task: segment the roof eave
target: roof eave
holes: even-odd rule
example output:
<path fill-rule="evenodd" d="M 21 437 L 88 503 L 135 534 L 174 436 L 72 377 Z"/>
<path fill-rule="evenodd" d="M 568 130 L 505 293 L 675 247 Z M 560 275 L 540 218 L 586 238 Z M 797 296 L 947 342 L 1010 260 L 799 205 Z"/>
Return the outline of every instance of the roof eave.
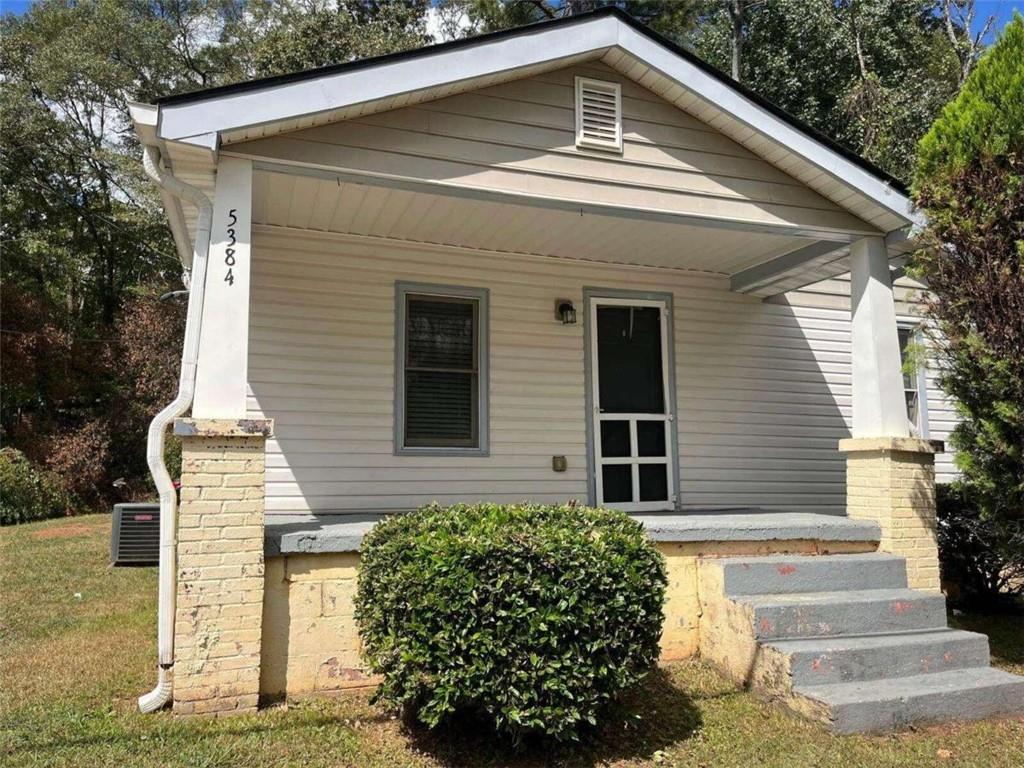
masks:
<path fill-rule="evenodd" d="M 486 77 L 591 54 L 596 57 L 614 48 L 625 52 L 658 73 L 707 101 L 733 120 L 779 144 L 846 187 L 855 190 L 917 231 L 924 222 L 900 183 L 880 169 L 807 126 L 681 48 L 612 7 L 602 11 L 382 57 L 164 99 L 156 108 L 156 134 L 159 139 L 201 147 L 216 155 L 222 133 L 260 125 L 293 125 L 300 119 L 378 100 L 461 83 L 467 86 Z M 429 67 L 422 66 L 425 58 L 432 60 Z"/>

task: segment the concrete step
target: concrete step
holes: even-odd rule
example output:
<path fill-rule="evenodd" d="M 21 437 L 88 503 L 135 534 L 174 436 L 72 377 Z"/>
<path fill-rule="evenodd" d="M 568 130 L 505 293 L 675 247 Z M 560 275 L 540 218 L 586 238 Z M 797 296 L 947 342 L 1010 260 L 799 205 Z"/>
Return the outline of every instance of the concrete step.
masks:
<path fill-rule="evenodd" d="M 989 660 L 989 645 L 987 636 L 958 630 L 943 629 L 935 631 L 913 632 L 882 635 L 857 636 L 773 641 L 764 646 L 764 654 L 777 654 L 783 662 L 777 668 L 788 671 L 793 686 L 834 684 L 902 677 L 976 667 L 987 667 Z"/>
<path fill-rule="evenodd" d="M 723 587 L 727 596 L 781 594 L 819 592 L 825 587 L 840 590 L 896 589 L 907 587 L 906 563 L 903 558 L 883 553 L 863 553 L 808 556 L 786 555 L 729 558 L 722 561 Z"/>
<path fill-rule="evenodd" d="M 754 637 L 761 642 L 780 639 L 880 634 L 944 628 L 946 624 L 945 601 L 943 595 L 903 589 L 877 589 L 827 592 L 815 592 L 779 595 L 751 595 L 732 598 L 736 603 L 751 608 Z"/>
<path fill-rule="evenodd" d="M 807 699 L 816 717 L 826 721 L 834 731 L 841 733 L 872 732 L 897 729 L 913 724 L 922 724 L 1024 714 L 1024 678 L 991 668 L 971 668 L 915 676 L 828 685 L 795 687 L 794 692 Z M 807 708 L 794 703 L 796 709 L 809 713 Z"/>

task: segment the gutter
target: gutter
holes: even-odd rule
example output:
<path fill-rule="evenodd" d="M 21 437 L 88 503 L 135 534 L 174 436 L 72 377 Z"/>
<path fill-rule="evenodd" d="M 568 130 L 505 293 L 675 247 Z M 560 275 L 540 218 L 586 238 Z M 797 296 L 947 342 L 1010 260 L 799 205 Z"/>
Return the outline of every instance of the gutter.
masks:
<path fill-rule="evenodd" d="M 182 281 L 187 289 L 189 283 L 189 276 L 192 268 L 193 250 L 184 214 L 179 198 L 161 184 L 161 198 L 169 224 L 179 259 L 183 267 Z M 138 102 L 128 102 L 128 109 L 136 130 L 144 146 L 149 145 L 159 148 L 161 152 L 165 151 L 164 144 L 158 135 L 159 111 L 155 106 Z"/>
<path fill-rule="evenodd" d="M 192 275 L 187 312 L 179 386 L 177 396 L 155 416 L 149 427 L 147 442 L 147 462 L 159 494 L 160 514 L 159 598 L 158 607 L 158 680 L 155 688 L 138 699 L 139 709 L 145 713 L 157 711 L 171 700 L 174 657 L 174 625 L 176 605 L 176 529 L 177 499 L 175 490 L 164 459 L 165 439 L 168 426 L 190 408 L 194 396 L 207 264 L 212 225 L 212 203 L 202 191 L 177 179 L 160 167 L 159 150 L 149 144 L 144 148 L 143 163 L 145 171 L 169 196 L 190 200 L 199 210 L 194 250 L 191 255 Z"/>

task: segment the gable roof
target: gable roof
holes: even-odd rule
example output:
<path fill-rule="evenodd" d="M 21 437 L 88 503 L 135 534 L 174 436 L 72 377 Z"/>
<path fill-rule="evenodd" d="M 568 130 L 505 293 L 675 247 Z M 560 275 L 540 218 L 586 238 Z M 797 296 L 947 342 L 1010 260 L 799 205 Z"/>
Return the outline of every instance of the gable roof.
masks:
<path fill-rule="evenodd" d="M 322 78 L 334 74 L 348 74 L 397 62 L 426 59 L 439 54 L 477 46 L 511 37 L 529 35 L 541 28 L 548 30 L 580 24 L 596 17 L 611 16 L 657 43 L 772 114 L 893 187 L 902 194 L 908 194 L 908 189 L 904 183 L 875 164 L 804 122 L 663 35 L 644 25 L 616 6 L 605 6 L 592 11 L 403 51 L 305 70 L 171 95 L 155 100 L 157 105 L 178 105 Z"/>
<path fill-rule="evenodd" d="M 900 181 L 794 117 L 613 6 L 596 11 L 388 55 L 167 97 L 154 106 L 134 105 L 133 116 L 142 141 L 173 150 L 164 156 L 173 162 L 176 174 L 186 173 L 202 154 L 211 159 L 224 146 L 427 102 L 592 61 L 601 62 L 718 131 L 886 235 L 889 254 L 895 258 L 915 248 L 914 233 L 922 221 Z M 802 254 L 841 271 L 835 250 L 823 255 Z M 179 170 L 178 158 L 187 160 Z"/>

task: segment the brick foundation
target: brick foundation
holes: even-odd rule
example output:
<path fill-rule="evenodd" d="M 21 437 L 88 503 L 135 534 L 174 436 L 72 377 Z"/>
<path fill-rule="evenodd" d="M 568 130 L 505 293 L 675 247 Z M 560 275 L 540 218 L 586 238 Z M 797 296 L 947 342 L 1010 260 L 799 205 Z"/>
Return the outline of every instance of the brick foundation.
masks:
<path fill-rule="evenodd" d="M 253 711 L 258 707 L 264 583 L 264 443 L 271 430 L 269 422 L 184 419 L 175 423 L 175 432 L 182 438 L 182 483 L 178 518 L 177 599 L 175 622 L 175 661 L 173 677 L 173 709 L 176 714 L 223 715 Z"/>
<path fill-rule="evenodd" d="M 934 454 L 942 450 L 941 442 L 909 438 L 855 438 L 840 441 L 839 450 L 847 454 L 847 514 L 849 518 L 874 520 L 882 528 L 879 549 L 905 558 L 910 588 L 939 591 L 940 583 L 936 529 Z"/>

